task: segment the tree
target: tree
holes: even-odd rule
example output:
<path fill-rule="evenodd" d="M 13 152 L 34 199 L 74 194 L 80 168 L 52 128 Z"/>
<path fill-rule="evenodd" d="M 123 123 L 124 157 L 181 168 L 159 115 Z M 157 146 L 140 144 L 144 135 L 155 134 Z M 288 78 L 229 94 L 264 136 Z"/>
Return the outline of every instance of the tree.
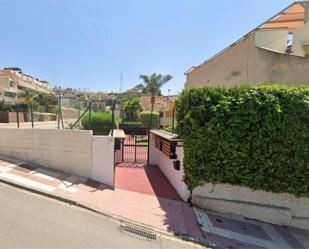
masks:
<path fill-rule="evenodd" d="M 146 92 L 150 94 L 151 100 L 151 111 L 153 111 L 154 110 L 155 98 L 156 95 L 161 95 L 161 90 L 160 90 L 165 83 L 172 79 L 172 76 L 170 75 L 163 75 L 154 73 L 149 76 L 147 75 L 140 75 L 140 79 L 142 79 L 145 87 Z"/>
<path fill-rule="evenodd" d="M 25 97 L 26 101 L 26 104 L 33 106 L 37 105 L 38 104 L 38 100 L 39 98 L 38 94 L 31 90 L 27 89 L 25 90 L 24 91 L 19 93 L 18 96 L 19 97 Z"/>
<path fill-rule="evenodd" d="M 142 110 L 142 108 L 140 104 L 139 99 L 140 98 L 136 97 L 129 100 L 128 100 L 124 103 L 123 110 L 126 116 L 126 118 L 132 121 L 138 116 L 138 112 L 141 112 Z"/>

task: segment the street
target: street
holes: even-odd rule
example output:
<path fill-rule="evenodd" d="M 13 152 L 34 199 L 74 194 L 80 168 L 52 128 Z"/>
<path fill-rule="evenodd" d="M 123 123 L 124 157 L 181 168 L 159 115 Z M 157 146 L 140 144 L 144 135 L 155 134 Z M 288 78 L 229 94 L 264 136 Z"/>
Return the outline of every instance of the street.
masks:
<path fill-rule="evenodd" d="M 98 248 L 119 249 L 124 248 L 128 249 L 145 248 L 201 248 L 200 246 L 184 242 L 177 239 L 169 239 L 161 237 L 159 242 L 151 242 L 139 239 L 121 232 L 119 228 L 121 223 L 112 220 L 101 215 L 42 196 L 0 183 L 0 225 L 0 240 L 1 248 Z"/>

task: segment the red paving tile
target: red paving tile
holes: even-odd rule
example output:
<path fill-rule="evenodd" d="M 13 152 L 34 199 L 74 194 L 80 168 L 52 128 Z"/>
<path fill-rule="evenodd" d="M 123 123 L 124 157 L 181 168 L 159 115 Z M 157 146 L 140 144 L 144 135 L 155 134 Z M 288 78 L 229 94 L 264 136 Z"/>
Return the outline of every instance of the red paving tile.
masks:
<path fill-rule="evenodd" d="M 156 165 L 145 165 L 141 167 L 123 167 L 120 165 L 116 166 L 115 179 L 115 188 L 151 195 L 173 200 L 182 201 L 178 194 L 174 188 Z"/>
<path fill-rule="evenodd" d="M 10 165 L 10 163 L 2 161 L 0 161 L 0 166 L 5 167 Z"/>

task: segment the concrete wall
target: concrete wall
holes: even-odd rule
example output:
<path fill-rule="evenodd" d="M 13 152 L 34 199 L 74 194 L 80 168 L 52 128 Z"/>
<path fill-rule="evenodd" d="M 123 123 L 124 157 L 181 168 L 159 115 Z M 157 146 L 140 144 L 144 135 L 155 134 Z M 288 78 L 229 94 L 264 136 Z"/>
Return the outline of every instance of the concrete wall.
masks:
<path fill-rule="evenodd" d="M 186 185 L 183 180 L 184 171 L 183 164 L 183 158 L 184 154 L 183 151 L 183 147 L 177 147 L 176 152 L 178 158 L 176 159 L 181 162 L 180 169 L 179 171 L 175 170 L 173 164 L 173 160 L 169 159 L 164 153 L 156 148 L 155 145 L 154 135 L 152 134 L 151 133 L 149 144 L 150 152 L 149 156 L 149 160 L 150 164 L 157 165 L 158 165 L 161 170 L 163 173 L 165 175 L 176 190 L 180 196 L 184 201 L 187 201 L 190 195 L 190 193 Z"/>
<path fill-rule="evenodd" d="M 279 194 L 262 191 L 255 191 L 249 188 L 229 185 L 231 184 L 207 184 L 193 189 L 192 198 L 193 203 L 199 207 L 209 210 L 221 213 L 239 215 L 270 223 L 284 225 L 288 225 L 300 228 L 307 229 L 309 228 L 309 198 L 298 198 L 293 195 L 285 193 Z"/>
<path fill-rule="evenodd" d="M 288 30 L 260 30 L 255 32 L 255 46 L 270 50 L 279 51 L 277 52 L 285 53 L 287 48 L 288 34 Z"/>
<path fill-rule="evenodd" d="M 0 76 L 0 88 L 8 89 L 10 88 L 9 77 L 7 76 Z"/>
<path fill-rule="evenodd" d="M 64 172 L 71 173 L 79 176 L 96 180 L 107 184 L 113 186 L 114 178 L 113 172 L 114 170 L 114 138 L 105 136 L 92 136 L 92 131 L 72 130 L 40 129 L 0 129 L 0 155 L 11 157 L 41 165 L 48 168 L 58 169 Z"/>
<path fill-rule="evenodd" d="M 161 117 L 160 120 L 160 125 L 162 125 L 164 127 L 168 126 L 172 126 L 172 117 Z"/>
<path fill-rule="evenodd" d="M 92 143 L 92 166 L 90 178 L 104 183 L 111 186 L 114 186 L 114 138 L 106 136 L 93 136 Z"/>
<path fill-rule="evenodd" d="M 17 113 L 15 112 L 4 112 L 0 111 L 0 123 L 16 123 L 17 125 Z M 25 118 L 27 114 L 23 112 L 19 112 L 18 114 L 19 122 L 21 123 L 25 122 Z"/>
<path fill-rule="evenodd" d="M 253 33 L 240 42 L 208 62 L 198 67 L 187 74 L 187 78 L 185 88 L 213 86 L 229 88 L 230 87 L 250 84 L 265 83 L 304 84 L 309 84 L 309 57 L 304 58 L 298 56 L 280 53 L 275 52 L 261 48 L 255 46 L 255 34 Z"/>

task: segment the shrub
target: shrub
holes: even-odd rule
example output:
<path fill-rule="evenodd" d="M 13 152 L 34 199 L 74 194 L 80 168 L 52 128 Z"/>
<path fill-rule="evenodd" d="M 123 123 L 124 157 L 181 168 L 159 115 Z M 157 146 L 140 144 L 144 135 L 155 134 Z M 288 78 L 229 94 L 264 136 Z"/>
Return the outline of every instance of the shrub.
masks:
<path fill-rule="evenodd" d="M 55 113 L 55 114 L 59 113 L 59 105 L 49 105 L 48 110 L 47 111 L 51 113 Z"/>
<path fill-rule="evenodd" d="M 12 112 L 13 110 L 13 109 L 12 105 L 4 104 L 5 103 L 0 103 L 0 111 L 5 112 Z"/>
<path fill-rule="evenodd" d="M 112 128 L 112 115 L 111 113 L 103 112 L 91 112 L 91 125 L 89 122 L 89 118 L 88 113 L 85 114 L 82 119 L 81 122 L 84 129 L 92 129 L 94 134 L 97 135 L 108 135 L 110 132 Z"/>
<path fill-rule="evenodd" d="M 144 111 L 140 113 L 140 115 L 141 121 L 144 127 L 148 127 L 151 119 L 151 128 L 154 129 L 158 129 L 159 127 L 159 113 L 157 112 L 152 112 L 152 117 L 150 111 Z"/>
<path fill-rule="evenodd" d="M 137 97 L 136 97 L 129 100 L 127 100 L 124 104 L 123 108 L 125 115 L 128 120 L 133 121 L 137 119 L 138 117 L 138 113 L 142 111 L 142 107 L 141 107 L 139 98 Z"/>
<path fill-rule="evenodd" d="M 227 183 L 274 192 L 286 192 L 301 196 L 309 196 L 309 87 L 287 87 L 275 85 L 273 86 L 266 86 L 235 88 L 227 90 L 211 88 L 193 89 L 182 93 L 176 104 L 178 125 L 177 132 L 184 140 L 184 153 L 185 181 L 191 189 L 206 182 L 217 183 Z"/>
<path fill-rule="evenodd" d="M 125 126 L 123 125 L 134 126 L 142 126 L 142 122 L 140 121 L 123 121 L 119 124 L 121 125 Z"/>
<path fill-rule="evenodd" d="M 146 127 L 141 123 L 143 122 L 138 121 L 132 122 L 134 121 L 123 121 L 119 126 L 119 128 L 123 130 L 125 133 L 126 134 L 144 135 L 147 135 L 147 131 Z"/>

